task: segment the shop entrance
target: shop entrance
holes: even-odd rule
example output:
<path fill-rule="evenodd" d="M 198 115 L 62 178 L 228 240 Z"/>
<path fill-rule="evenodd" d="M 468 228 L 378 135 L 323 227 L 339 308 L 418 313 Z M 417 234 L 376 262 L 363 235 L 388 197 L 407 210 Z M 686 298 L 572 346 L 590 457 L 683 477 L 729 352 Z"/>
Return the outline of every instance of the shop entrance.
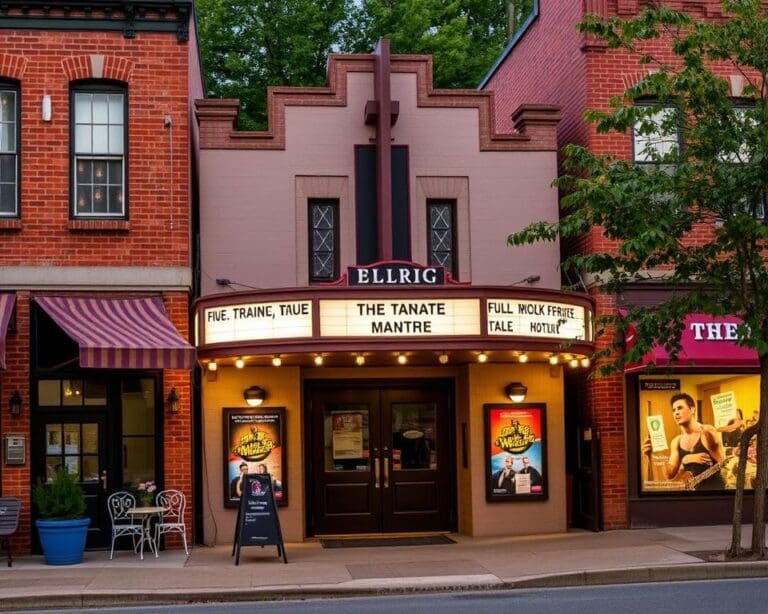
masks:
<path fill-rule="evenodd" d="M 453 419 L 450 382 L 422 382 L 399 385 L 376 383 L 361 385 L 346 382 L 310 383 L 307 388 L 307 455 L 310 460 L 307 487 L 309 507 L 309 534 L 381 533 L 452 530 L 455 523 L 453 435 Z"/>

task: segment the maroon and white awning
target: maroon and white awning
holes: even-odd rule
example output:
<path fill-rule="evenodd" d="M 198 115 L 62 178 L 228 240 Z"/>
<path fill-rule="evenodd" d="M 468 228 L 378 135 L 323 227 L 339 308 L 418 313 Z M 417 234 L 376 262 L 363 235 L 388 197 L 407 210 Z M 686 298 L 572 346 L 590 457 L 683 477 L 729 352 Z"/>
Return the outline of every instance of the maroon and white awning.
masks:
<path fill-rule="evenodd" d="M 15 294 L 6 294 L 0 294 L 0 369 L 5 369 L 6 365 L 5 359 L 6 337 L 9 324 L 15 303 Z"/>
<path fill-rule="evenodd" d="M 36 296 L 35 300 L 63 331 L 80 346 L 79 358 L 80 366 L 86 368 L 148 369 L 192 369 L 195 361 L 195 349 L 179 333 L 169 319 L 160 298 L 119 298 L 52 296 Z"/>

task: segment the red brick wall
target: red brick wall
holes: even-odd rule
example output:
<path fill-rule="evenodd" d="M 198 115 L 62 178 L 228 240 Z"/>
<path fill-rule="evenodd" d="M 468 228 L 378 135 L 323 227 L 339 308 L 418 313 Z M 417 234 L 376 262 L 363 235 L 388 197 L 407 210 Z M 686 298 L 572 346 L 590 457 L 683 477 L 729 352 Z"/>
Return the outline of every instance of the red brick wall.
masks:
<path fill-rule="evenodd" d="M 190 190 L 188 44 L 178 43 L 175 34 L 137 33 L 135 39 L 124 39 L 122 33 L 21 31 L 1 30 L 0 35 L 0 77 L 17 79 L 21 85 L 21 220 L 0 220 L 0 266 L 88 266 L 185 267 L 190 265 Z M 90 55 L 103 55 L 103 77 L 123 81 L 127 87 L 129 108 L 128 119 L 128 221 L 70 221 L 69 138 L 69 85 L 72 80 L 92 77 Z M 16 331 L 8 334 L 6 371 L 0 374 L 0 427 L 3 435 L 22 433 L 29 441 L 29 308 L 30 292 L 17 292 Z M 189 371 L 165 371 L 163 398 L 175 387 L 181 400 L 179 414 L 169 415 L 162 406 L 164 421 L 164 487 L 181 489 L 188 497 L 187 517 L 188 537 L 192 537 L 192 401 L 191 378 Z M 2 495 L 20 497 L 23 503 L 22 524 L 13 544 L 16 552 L 28 551 L 30 542 L 30 463 L 20 468 L 2 466 Z M 165 307 L 176 328 L 189 339 L 189 295 L 184 291 L 164 293 Z M 25 402 L 21 418 L 9 418 L 7 410 L 9 397 L 17 388 Z M 45 93 L 51 95 L 53 112 L 51 122 L 41 121 L 41 99 Z M 166 114 L 173 118 L 172 134 L 163 124 Z M 170 543 L 178 546 L 178 539 L 171 538 Z"/>
<path fill-rule="evenodd" d="M 522 104 L 535 103 L 559 105 L 562 110 L 562 119 L 558 129 L 558 142 L 560 146 L 570 142 L 583 142 L 584 129 L 581 118 L 585 103 L 585 65 L 583 55 L 580 50 L 583 38 L 576 30 L 576 25 L 581 18 L 582 11 L 581 2 L 541 2 L 540 14 L 484 88 L 495 93 L 496 131 L 508 132 L 512 127 L 510 118 L 517 107 Z"/>

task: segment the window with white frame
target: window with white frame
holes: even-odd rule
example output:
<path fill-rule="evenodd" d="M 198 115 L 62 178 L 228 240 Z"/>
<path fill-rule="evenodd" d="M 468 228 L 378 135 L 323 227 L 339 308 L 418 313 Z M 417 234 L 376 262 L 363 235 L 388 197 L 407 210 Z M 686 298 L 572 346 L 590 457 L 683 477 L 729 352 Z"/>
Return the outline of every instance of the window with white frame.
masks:
<path fill-rule="evenodd" d="M 633 159 L 636 164 L 657 164 L 680 150 L 680 134 L 676 107 L 661 107 L 654 110 L 650 104 L 644 105 L 639 104 L 638 107 L 645 107 L 648 111 L 636 121 L 633 127 Z"/>
<path fill-rule="evenodd" d="M 127 217 L 125 187 L 126 163 L 126 93 L 123 87 L 80 86 L 72 90 L 73 174 L 73 217 Z"/>
<path fill-rule="evenodd" d="M 18 170 L 19 158 L 18 153 L 19 129 L 19 88 L 10 84 L 0 82 L 0 217 L 18 217 L 19 213 L 18 194 Z"/>

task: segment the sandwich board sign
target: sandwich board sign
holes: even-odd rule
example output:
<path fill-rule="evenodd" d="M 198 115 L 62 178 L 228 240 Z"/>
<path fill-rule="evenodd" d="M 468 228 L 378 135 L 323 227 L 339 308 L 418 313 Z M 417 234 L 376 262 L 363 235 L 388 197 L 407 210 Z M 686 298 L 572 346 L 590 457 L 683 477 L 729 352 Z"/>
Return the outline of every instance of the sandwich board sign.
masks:
<path fill-rule="evenodd" d="M 257 546 L 276 545 L 278 553 L 287 565 L 287 559 L 277 512 L 272 485 L 272 477 L 267 473 L 248 474 L 243 478 L 242 493 L 237 517 L 233 547 L 232 556 L 236 556 L 235 564 L 239 566 L 240 550 L 242 546 Z"/>

